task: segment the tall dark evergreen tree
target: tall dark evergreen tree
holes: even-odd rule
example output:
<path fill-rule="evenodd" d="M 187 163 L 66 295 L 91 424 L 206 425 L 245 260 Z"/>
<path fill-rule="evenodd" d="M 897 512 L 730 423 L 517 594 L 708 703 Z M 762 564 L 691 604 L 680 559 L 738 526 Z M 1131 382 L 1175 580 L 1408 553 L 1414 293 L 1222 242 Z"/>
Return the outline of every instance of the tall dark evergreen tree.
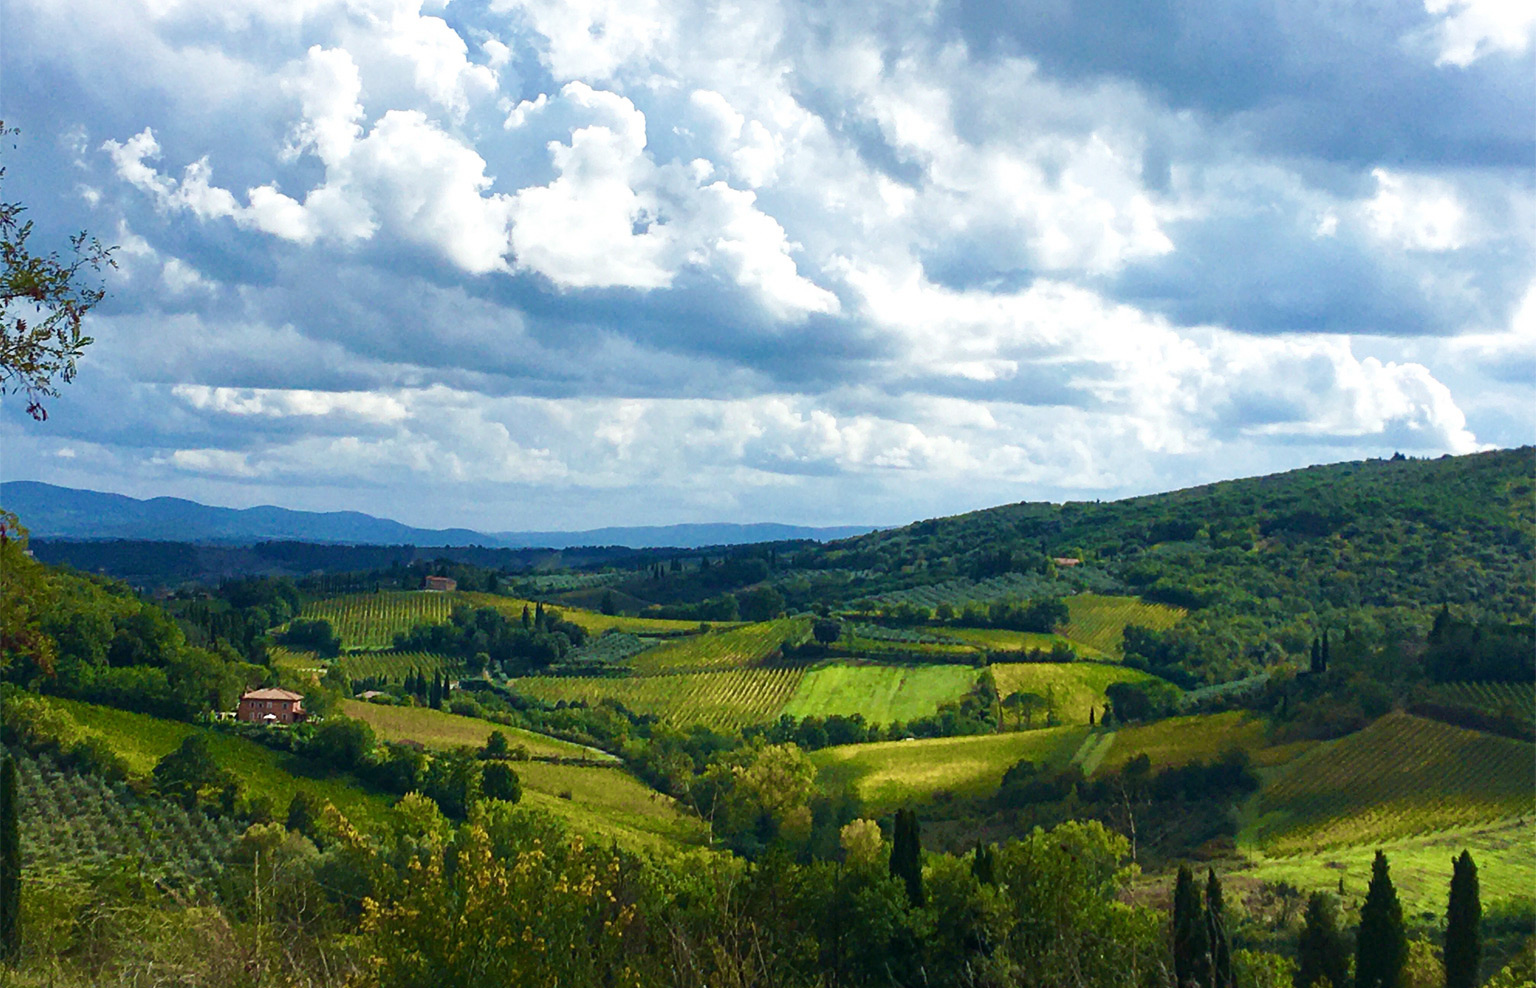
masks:
<path fill-rule="evenodd" d="M 17 772 L 14 760 L 7 756 L 0 756 L 0 962 L 13 962 L 19 953 L 21 941 L 19 921 L 21 870 L 22 865 L 20 843 Z"/>
<path fill-rule="evenodd" d="M 1178 872 L 1173 896 L 1172 939 L 1175 978 L 1179 988 L 1209 984 L 1208 946 L 1206 921 L 1199 891 L 1188 866 L 1181 866 Z"/>
<path fill-rule="evenodd" d="M 975 849 L 972 865 L 972 874 L 982 885 L 995 885 L 995 857 L 991 844 L 984 844 L 978 840 Z"/>
<path fill-rule="evenodd" d="M 1361 911 L 1357 936 L 1355 988 L 1396 988 L 1407 957 L 1407 943 L 1400 902 L 1390 878 L 1387 857 L 1379 850 L 1373 862 L 1372 875 Z"/>
<path fill-rule="evenodd" d="M 1210 972 L 1210 985 L 1214 988 L 1236 988 L 1221 884 L 1213 869 L 1209 869 L 1205 893 L 1205 910 L 1206 932 Z"/>
<path fill-rule="evenodd" d="M 1326 672 L 1330 663 L 1330 651 L 1329 632 L 1325 628 L 1322 638 L 1320 657 L 1320 672 Z"/>
<path fill-rule="evenodd" d="M 890 873 L 904 882 L 909 900 L 915 907 L 924 904 L 924 893 L 922 885 L 920 831 L 915 811 L 908 809 L 897 810 L 893 831 L 893 843 L 890 861 Z"/>
<path fill-rule="evenodd" d="M 1314 674 L 1322 673 L 1321 643 L 1320 639 L 1315 636 L 1311 644 L 1310 659 L 1310 672 Z"/>
<path fill-rule="evenodd" d="M 1446 988 L 1474 988 L 1478 983 L 1478 971 L 1481 961 L 1481 910 L 1479 881 L 1476 866 L 1469 852 L 1465 850 L 1453 861 L 1453 874 L 1450 887 L 1444 954 L 1446 977 Z"/>
<path fill-rule="evenodd" d="M 1348 975 L 1348 947 L 1338 925 L 1338 911 L 1335 899 L 1326 892 L 1314 892 L 1309 898 L 1297 950 L 1298 967 L 1294 977 L 1295 988 L 1308 988 L 1325 980 L 1334 988 L 1345 988 Z"/>

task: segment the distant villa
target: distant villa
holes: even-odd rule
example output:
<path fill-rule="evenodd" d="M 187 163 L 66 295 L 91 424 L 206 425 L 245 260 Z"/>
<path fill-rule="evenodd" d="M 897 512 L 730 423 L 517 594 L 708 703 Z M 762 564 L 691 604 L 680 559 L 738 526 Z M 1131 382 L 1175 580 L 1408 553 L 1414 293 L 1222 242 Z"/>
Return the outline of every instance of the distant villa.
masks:
<path fill-rule="evenodd" d="M 424 588 L 428 591 L 441 592 L 452 592 L 457 590 L 457 581 L 451 578 L 440 576 L 425 576 Z"/>

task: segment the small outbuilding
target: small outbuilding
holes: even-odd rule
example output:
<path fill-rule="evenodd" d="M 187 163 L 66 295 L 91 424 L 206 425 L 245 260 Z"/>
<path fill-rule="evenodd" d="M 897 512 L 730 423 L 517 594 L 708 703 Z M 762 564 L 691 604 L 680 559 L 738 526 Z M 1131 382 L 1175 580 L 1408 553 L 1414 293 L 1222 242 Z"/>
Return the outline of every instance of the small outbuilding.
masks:
<path fill-rule="evenodd" d="M 293 691 L 279 688 L 264 688 L 247 692 L 240 697 L 235 718 L 240 721 L 262 724 L 291 724 L 303 721 L 308 716 L 302 707 L 303 695 Z"/>
<path fill-rule="evenodd" d="M 429 591 L 448 592 L 456 591 L 457 587 L 457 582 L 453 578 L 441 576 L 425 576 L 424 589 Z"/>

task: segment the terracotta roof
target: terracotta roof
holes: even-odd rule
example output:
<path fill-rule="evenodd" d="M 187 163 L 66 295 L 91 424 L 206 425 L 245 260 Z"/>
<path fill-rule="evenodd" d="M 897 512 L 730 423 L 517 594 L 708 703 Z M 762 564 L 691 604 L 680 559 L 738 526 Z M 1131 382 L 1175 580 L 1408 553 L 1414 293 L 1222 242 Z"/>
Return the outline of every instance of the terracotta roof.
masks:
<path fill-rule="evenodd" d="M 289 690 L 278 688 L 264 688 L 243 693 L 240 700 L 277 700 L 302 701 L 304 695 Z"/>

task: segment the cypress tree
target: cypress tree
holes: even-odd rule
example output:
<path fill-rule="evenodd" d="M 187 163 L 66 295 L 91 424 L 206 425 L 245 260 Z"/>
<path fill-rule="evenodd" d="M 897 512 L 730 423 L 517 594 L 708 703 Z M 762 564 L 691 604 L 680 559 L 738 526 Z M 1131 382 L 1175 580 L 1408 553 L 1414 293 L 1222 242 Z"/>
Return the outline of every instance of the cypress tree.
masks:
<path fill-rule="evenodd" d="M 1095 726 L 1095 708 L 1092 706 L 1090 706 L 1089 713 L 1089 726 Z"/>
<path fill-rule="evenodd" d="M 1400 902 L 1390 878 L 1387 858 L 1379 849 L 1373 862 L 1372 875 L 1361 911 L 1357 939 L 1355 987 L 1360 988 L 1395 988 L 1407 958 L 1407 943 Z"/>
<path fill-rule="evenodd" d="M 995 885 L 995 858 L 991 844 L 983 844 L 978 840 L 976 846 L 972 864 L 972 873 L 979 883 L 985 885 Z"/>
<path fill-rule="evenodd" d="M 1338 925 L 1338 915 L 1335 900 L 1326 892 L 1314 892 L 1309 899 L 1298 944 L 1298 966 L 1294 979 L 1295 988 L 1307 988 L 1325 979 L 1335 988 L 1343 988 L 1348 975 L 1348 949 Z"/>
<path fill-rule="evenodd" d="M 20 951 L 21 942 L 19 921 L 21 862 L 17 774 L 14 760 L 8 756 L 0 756 L 0 961 L 13 963 Z"/>
<path fill-rule="evenodd" d="M 1481 957 L 1481 911 L 1479 881 L 1476 866 L 1469 852 L 1465 850 L 1453 861 L 1453 874 L 1450 887 L 1444 954 L 1446 977 L 1446 988 L 1476 988 Z"/>
<path fill-rule="evenodd" d="M 1318 639 L 1315 635 L 1311 644 L 1310 659 L 1310 672 L 1316 674 L 1322 672 L 1321 645 L 1319 638 Z"/>
<path fill-rule="evenodd" d="M 1325 628 L 1322 638 L 1320 660 L 1320 672 L 1326 672 L 1330 663 L 1330 652 L 1329 633 Z"/>
<path fill-rule="evenodd" d="M 913 906 L 923 906 L 924 894 L 922 886 L 921 863 L 920 830 L 915 811 L 909 809 L 897 810 L 893 832 L 893 843 L 889 867 L 891 875 L 901 879 L 905 885 L 909 901 Z"/>
<path fill-rule="evenodd" d="M 1179 988 L 1208 984 L 1208 953 L 1206 924 L 1203 907 L 1190 870 L 1186 864 L 1178 870 L 1173 897 L 1172 940 L 1175 978 Z"/>
<path fill-rule="evenodd" d="M 1206 931 L 1210 969 L 1210 983 L 1213 988 L 1235 988 L 1232 958 L 1226 923 L 1222 888 L 1213 868 L 1208 870 L 1208 878 L 1205 893 L 1205 909 Z"/>

